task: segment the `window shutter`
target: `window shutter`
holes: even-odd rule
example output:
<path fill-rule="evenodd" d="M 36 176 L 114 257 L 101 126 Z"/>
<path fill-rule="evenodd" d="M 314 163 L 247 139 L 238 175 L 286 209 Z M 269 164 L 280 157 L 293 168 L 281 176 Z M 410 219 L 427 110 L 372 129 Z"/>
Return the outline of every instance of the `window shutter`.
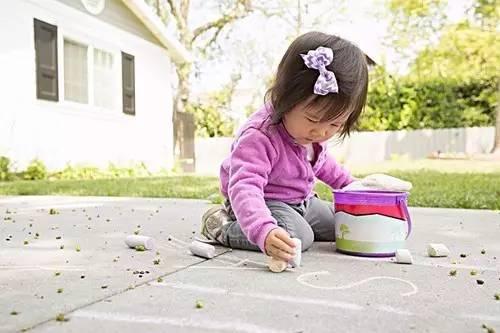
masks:
<path fill-rule="evenodd" d="M 127 114 L 135 115 L 135 75 L 134 56 L 122 52 L 122 83 L 123 105 L 123 112 Z"/>
<path fill-rule="evenodd" d="M 57 26 L 49 24 L 34 18 L 35 51 L 36 53 L 36 72 L 37 94 L 37 98 L 52 101 L 58 101 L 58 70 L 57 47 Z"/>

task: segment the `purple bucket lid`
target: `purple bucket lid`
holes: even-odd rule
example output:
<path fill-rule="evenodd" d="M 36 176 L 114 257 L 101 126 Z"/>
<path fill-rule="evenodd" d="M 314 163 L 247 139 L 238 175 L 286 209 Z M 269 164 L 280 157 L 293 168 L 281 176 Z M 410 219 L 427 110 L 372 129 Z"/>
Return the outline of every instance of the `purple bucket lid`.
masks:
<path fill-rule="evenodd" d="M 407 201 L 408 193 L 406 192 L 382 191 L 351 191 L 333 190 L 335 203 L 342 204 L 365 204 L 386 205 L 399 204 Z"/>
<path fill-rule="evenodd" d="M 396 205 L 400 207 L 406 217 L 406 220 L 408 224 L 408 233 L 406 238 L 408 238 L 412 228 L 411 218 L 407 206 L 408 192 L 382 191 L 351 191 L 333 190 L 334 198 L 334 204 L 361 205 Z"/>

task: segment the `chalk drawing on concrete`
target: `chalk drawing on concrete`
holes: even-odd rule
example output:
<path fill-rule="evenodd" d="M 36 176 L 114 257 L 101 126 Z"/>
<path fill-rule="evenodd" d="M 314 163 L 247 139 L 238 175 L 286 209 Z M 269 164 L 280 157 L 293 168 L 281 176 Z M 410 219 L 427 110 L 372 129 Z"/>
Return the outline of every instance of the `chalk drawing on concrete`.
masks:
<path fill-rule="evenodd" d="M 348 289 L 362 285 L 371 281 L 378 280 L 383 280 L 396 281 L 401 282 L 410 286 L 412 291 L 401 293 L 401 296 L 410 296 L 416 294 L 418 291 L 418 287 L 411 282 L 404 279 L 394 277 L 386 276 L 376 276 L 364 279 L 359 281 L 337 286 L 321 286 L 308 282 L 311 276 L 330 275 L 330 272 L 326 271 L 321 271 L 317 272 L 312 272 L 301 274 L 296 280 L 303 285 L 313 288 L 317 289 L 328 290 L 343 290 Z"/>

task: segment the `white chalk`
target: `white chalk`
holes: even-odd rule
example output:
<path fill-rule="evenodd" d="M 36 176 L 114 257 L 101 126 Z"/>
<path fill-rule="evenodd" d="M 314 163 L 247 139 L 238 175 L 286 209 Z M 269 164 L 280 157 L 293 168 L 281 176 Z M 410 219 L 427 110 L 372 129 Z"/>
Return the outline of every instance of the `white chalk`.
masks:
<path fill-rule="evenodd" d="M 301 240 L 297 238 L 292 238 L 296 246 L 295 247 L 295 255 L 291 260 L 289 263 L 290 266 L 294 268 L 299 267 L 301 264 Z"/>
<path fill-rule="evenodd" d="M 288 267 L 288 263 L 284 261 L 269 257 L 268 266 L 269 270 L 270 270 L 273 272 L 278 273 L 283 271 Z"/>
<path fill-rule="evenodd" d="M 446 246 L 444 244 L 430 243 L 427 247 L 427 252 L 430 257 L 446 257 L 448 256 L 450 252 Z"/>
<path fill-rule="evenodd" d="M 405 249 L 400 249 L 396 250 L 396 262 L 402 264 L 411 264 L 413 263 L 413 259 L 411 254 L 409 250 Z"/>
<path fill-rule="evenodd" d="M 208 244 L 195 240 L 190 244 L 189 249 L 190 250 L 192 254 L 205 258 L 210 259 L 214 257 L 215 255 L 215 247 L 209 244 Z"/>
<path fill-rule="evenodd" d="M 150 237 L 146 236 L 138 235 L 130 235 L 125 238 L 125 242 L 129 247 L 134 248 L 141 245 L 146 249 L 149 250 L 153 249 L 155 246 L 154 239 Z"/>

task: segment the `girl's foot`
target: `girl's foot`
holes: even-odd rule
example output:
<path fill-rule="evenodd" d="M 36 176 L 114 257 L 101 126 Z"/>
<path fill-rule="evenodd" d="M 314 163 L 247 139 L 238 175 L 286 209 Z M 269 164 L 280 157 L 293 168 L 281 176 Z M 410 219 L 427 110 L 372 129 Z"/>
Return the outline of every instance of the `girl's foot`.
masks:
<path fill-rule="evenodd" d="M 222 233 L 222 226 L 227 223 L 231 222 L 231 220 L 223 205 L 219 205 L 209 209 L 207 212 L 205 212 L 202 218 L 201 229 L 201 234 L 208 239 L 216 241 L 223 244 Z"/>

